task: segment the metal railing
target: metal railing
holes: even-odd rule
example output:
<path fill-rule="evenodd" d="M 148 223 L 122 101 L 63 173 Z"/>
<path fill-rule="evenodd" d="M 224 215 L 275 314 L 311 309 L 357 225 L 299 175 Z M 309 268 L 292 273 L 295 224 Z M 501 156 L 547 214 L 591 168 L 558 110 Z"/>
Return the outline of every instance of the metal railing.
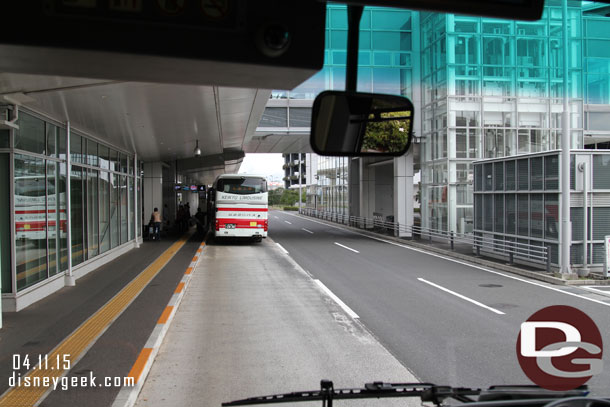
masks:
<path fill-rule="evenodd" d="M 507 258 L 509 264 L 513 264 L 515 259 L 525 261 L 539 267 L 544 268 L 546 272 L 551 273 L 551 246 L 535 245 L 515 241 L 498 239 L 492 237 L 475 234 L 464 234 L 412 225 L 406 225 L 391 221 L 374 218 L 351 216 L 333 212 L 316 210 L 311 208 L 303 208 L 298 212 L 304 215 L 363 229 L 392 236 L 399 236 L 406 233 L 420 240 L 437 241 L 446 241 L 450 246 L 451 250 L 455 250 L 455 244 L 460 243 L 469 245 L 477 256 L 481 256 L 482 252 Z"/>

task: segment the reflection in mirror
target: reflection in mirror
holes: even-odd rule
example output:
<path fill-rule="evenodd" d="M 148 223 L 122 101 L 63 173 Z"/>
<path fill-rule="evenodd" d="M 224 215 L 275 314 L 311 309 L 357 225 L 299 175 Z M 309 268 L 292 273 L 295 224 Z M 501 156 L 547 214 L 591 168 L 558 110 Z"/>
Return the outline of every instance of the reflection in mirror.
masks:
<path fill-rule="evenodd" d="M 359 156 L 364 155 L 381 155 L 400 156 L 407 151 L 411 143 L 412 133 L 413 105 L 408 99 L 400 96 L 336 91 L 328 91 L 320 94 L 314 102 L 312 114 L 311 137 L 311 145 L 314 151 L 321 155 Z"/>

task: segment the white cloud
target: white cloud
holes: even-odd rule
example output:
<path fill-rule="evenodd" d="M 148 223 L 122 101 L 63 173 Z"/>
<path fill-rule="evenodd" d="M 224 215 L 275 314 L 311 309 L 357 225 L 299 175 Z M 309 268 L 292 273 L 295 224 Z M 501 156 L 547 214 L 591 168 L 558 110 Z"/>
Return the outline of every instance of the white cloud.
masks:
<path fill-rule="evenodd" d="M 273 176 L 274 181 L 278 181 L 282 179 L 284 175 L 284 171 L 282 168 L 284 161 L 282 155 L 278 153 L 250 153 L 245 156 L 238 173 L 257 174 L 264 175 L 268 177 Z"/>

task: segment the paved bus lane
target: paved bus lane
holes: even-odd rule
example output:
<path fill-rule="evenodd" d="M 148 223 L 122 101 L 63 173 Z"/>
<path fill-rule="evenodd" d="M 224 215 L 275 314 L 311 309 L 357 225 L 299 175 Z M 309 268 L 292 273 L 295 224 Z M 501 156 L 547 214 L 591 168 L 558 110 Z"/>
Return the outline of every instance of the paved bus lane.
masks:
<path fill-rule="evenodd" d="M 594 319 L 601 330 L 610 325 L 608 298 L 580 288 L 555 286 L 501 272 L 474 266 L 404 247 L 392 241 L 376 240 L 315 219 L 286 213 L 277 213 L 278 218 L 270 222 L 270 236 L 283 245 L 300 264 L 318 278 L 359 314 L 363 323 L 404 363 L 424 380 L 471 386 L 529 382 L 518 365 L 515 346 L 520 324 L 536 311 L 550 305 L 565 304 L 581 309 Z M 610 376 L 606 371 L 589 381 L 590 387 L 601 389 Z M 338 242 L 360 252 L 348 252 L 332 243 Z M 283 219 L 289 219 L 293 225 L 282 224 Z M 313 235 L 303 232 L 298 230 L 306 227 Z"/>

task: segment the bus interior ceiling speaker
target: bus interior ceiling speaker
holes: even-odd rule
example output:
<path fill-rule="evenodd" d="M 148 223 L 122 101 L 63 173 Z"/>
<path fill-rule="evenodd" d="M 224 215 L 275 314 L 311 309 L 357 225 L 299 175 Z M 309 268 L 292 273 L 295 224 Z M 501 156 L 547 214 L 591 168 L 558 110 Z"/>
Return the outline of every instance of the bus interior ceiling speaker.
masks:
<path fill-rule="evenodd" d="M 198 140 L 196 140 L 196 146 L 193 151 L 195 157 L 200 157 L 202 154 L 201 150 L 198 145 Z"/>
<path fill-rule="evenodd" d="M 320 93 L 314 101 L 312 112 L 310 142 L 313 151 L 320 155 L 333 156 L 363 156 L 367 155 L 388 156 L 400 156 L 406 153 L 411 145 L 414 108 L 410 100 L 404 97 L 396 95 L 361 93 L 357 92 L 357 82 L 359 27 L 364 6 L 349 4 L 348 9 L 348 32 L 346 78 L 345 91 L 328 91 Z"/>

